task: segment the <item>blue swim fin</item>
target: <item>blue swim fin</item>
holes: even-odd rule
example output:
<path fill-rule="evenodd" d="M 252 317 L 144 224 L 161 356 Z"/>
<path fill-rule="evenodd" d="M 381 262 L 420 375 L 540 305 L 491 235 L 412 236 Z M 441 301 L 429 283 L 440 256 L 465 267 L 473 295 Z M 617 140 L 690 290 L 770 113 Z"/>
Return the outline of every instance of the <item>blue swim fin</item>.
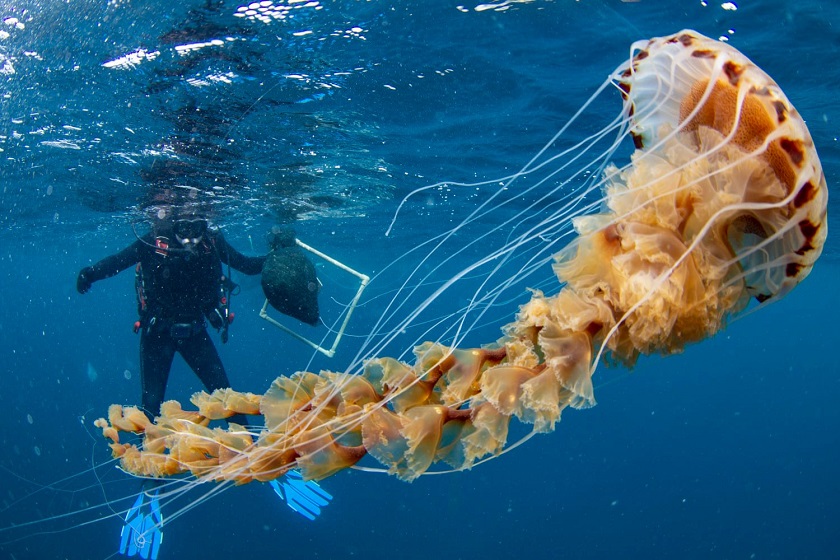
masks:
<path fill-rule="evenodd" d="M 321 513 L 321 509 L 329 504 L 334 497 L 314 481 L 304 481 L 300 471 L 292 470 L 279 480 L 269 481 L 272 487 L 277 495 L 286 502 L 291 509 L 313 522 Z"/>
<path fill-rule="evenodd" d="M 154 489 L 150 494 L 141 491 L 134 504 L 127 512 L 121 534 L 119 553 L 126 556 L 139 556 L 146 560 L 157 560 L 161 543 L 163 538 L 162 527 L 162 516 L 158 499 L 158 490 Z"/>

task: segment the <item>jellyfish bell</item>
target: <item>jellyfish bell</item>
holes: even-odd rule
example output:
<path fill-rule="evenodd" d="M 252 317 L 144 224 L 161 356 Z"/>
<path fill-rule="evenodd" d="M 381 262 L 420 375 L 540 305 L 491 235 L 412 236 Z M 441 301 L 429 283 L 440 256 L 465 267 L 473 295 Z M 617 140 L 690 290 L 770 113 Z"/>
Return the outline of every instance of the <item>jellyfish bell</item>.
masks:
<path fill-rule="evenodd" d="M 729 163 L 712 177 L 721 193 L 731 194 L 742 198 L 714 220 L 719 231 L 715 232 L 742 260 L 742 267 L 749 278 L 747 288 L 753 296 L 761 300 L 783 295 L 807 276 L 820 253 L 827 234 L 825 219 L 828 193 L 823 172 L 810 134 L 802 118 L 776 83 L 749 59 L 727 43 L 715 41 L 692 31 L 686 30 L 674 35 L 634 43 L 632 61 L 619 72 L 617 82 L 630 106 L 633 122 L 631 132 L 637 147 L 660 153 L 667 151 L 669 143 L 677 136 L 692 149 L 712 159 L 729 158 Z M 743 160 L 763 162 L 759 167 L 743 166 Z M 665 84 L 663 76 L 671 77 Z"/>
<path fill-rule="evenodd" d="M 606 169 L 606 214 L 577 218 L 576 225 L 580 238 L 560 254 L 555 269 L 560 279 L 580 295 L 602 301 L 615 311 L 616 322 L 600 341 L 601 351 L 629 365 L 641 354 L 674 352 L 716 333 L 728 318 L 746 309 L 752 299 L 762 302 L 782 296 L 808 275 L 821 250 L 826 236 L 827 186 L 814 145 L 804 122 L 773 80 L 733 47 L 686 30 L 671 36 L 634 43 L 632 59 L 616 71 L 613 79 L 625 98 L 625 109 L 632 119 L 629 131 L 637 148 L 629 167 Z"/>

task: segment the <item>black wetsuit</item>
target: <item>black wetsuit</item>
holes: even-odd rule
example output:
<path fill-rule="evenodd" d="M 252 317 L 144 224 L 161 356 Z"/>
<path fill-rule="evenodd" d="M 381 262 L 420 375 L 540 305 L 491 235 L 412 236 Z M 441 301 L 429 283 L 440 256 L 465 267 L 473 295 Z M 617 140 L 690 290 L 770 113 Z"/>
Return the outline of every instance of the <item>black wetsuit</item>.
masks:
<path fill-rule="evenodd" d="M 266 257 L 246 257 L 229 245 L 219 231 L 209 230 L 192 253 L 185 250 L 167 250 L 152 234 L 148 234 L 117 254 L 108 257 L 80 272 L 79 285 L 88 288 L 91 283 L 113 276 L 134 265 L 138 265 L 138 303 L 141 329 L 140 350 L 143 407 L 148 414 L 157 415 L 163 400 L 174 353 L 179 352 L 209 391 L 230 386 L 229 381 L 218 353 L 207 332 L 205 316 L 217 327 L 221 325 L 221 317 L 215 313 L 220 304 L 223 263 L 246 274 L 255 275 L 261 272 Z M 79 291 L 83 293 L 88 290 L 80 287 Z"/>

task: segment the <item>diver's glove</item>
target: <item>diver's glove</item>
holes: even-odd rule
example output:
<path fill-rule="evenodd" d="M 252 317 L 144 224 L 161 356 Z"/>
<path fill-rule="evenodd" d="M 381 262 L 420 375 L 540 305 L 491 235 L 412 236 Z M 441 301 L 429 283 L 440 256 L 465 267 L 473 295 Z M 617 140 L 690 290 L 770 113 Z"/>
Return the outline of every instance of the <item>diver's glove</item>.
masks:
<path fill-rule="evenodd" d="M 270 484 L 279 497 L 284 500 L 291 509 L 313 522 L 321 512 L 321 508 L 327 506 L 334 497 L 314 481 L 304 481 L 300 471 L 292 470 L 279 480 L 271 480 Z"/>
<path fill-rule="evenodd" d="M 93 283 L 94 282 L 88 278 L 93 272 L 93 267 L 84 267 L 79 273 L 76 286 L 79 293 L 83 294 L 87 293 L 90 289 Z"/>

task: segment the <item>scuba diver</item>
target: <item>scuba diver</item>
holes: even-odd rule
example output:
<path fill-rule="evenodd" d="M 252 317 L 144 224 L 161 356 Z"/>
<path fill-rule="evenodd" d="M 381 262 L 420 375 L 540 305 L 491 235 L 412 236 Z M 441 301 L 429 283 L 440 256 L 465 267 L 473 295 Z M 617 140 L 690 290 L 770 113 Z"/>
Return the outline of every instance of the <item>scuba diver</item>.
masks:
<path fill-rule="evenodd" d="M 233 318 L 230 308 L 230 295 L 239 287 L 230 280 L 230 267 L 252 276 L 261 274 L 266 256 L 248 257 L 233 248 L 218 229 L 211 227 L 205 215 L 195 207 L 162 205 L 154 209 L 152 230 L 121 251 L 81 270 L 78 275 L 76 288 L 81 295 L 87 293 L 95 282 L 114 276 L 134 265 L 139 317 L 133 329 L 140 334 L 140 365 L 143 411 L 151 418 L 159 413 L 175 353 L 179 353 L 209 392 L 231 386 L 216 348 L 207 331 L 207 322 L 219 332 L 223 343 L 228 340 L 228 328 Z M 139 557 L 156 559 L 160 547 L 163 521 L 158 500 L 159 484 L 145 482 L 143 490 L 127 513 L 121 535 L 120 554 Z M 272 481 L 272 487 L 290 508 L 313 521 L 320 513 L 320 508 L 328 504 L 332 496 L 315 483 L 303 481 L 299 473 L 292 471 L 280 481 Z M 227 421 L 243 426 L 247 424 L 245 416 L 235 415 Z M 227 274 L 223 273 L 222 264 L 227 265 Z"/>
<path fill-rule="evenodd" d="M 207 218 L 188 210 L 173 208 L 160 208 L 155 216 L 153 231 L 149 232 L 121 251 L 81 270 L 76 281 L 79 294 L 87 293 L 94 282 L 111 277 L 130 267 L 135 266 L 139 318 L 134 327 L 140 334 L 140 365 L 143 409 L 150 418 L 158 414 L 162 403 L 174 355 L 178 352 L 201 381 L 208 392 L 231 386 L 217 351 L 207 332 L 207 321 L 221 333 L 223 342 L 227 341 L 227 329 L 233 317 L 229 310 L 230 291 L 236 287 L 222 271 L 222 263 L 251 276 L 261 272 L 265 257 L 246 257 L 228 244 L 220 230 L 209 228 Z M 244 424 L 244 418 L 234 418 L 237 423 Z"/>

